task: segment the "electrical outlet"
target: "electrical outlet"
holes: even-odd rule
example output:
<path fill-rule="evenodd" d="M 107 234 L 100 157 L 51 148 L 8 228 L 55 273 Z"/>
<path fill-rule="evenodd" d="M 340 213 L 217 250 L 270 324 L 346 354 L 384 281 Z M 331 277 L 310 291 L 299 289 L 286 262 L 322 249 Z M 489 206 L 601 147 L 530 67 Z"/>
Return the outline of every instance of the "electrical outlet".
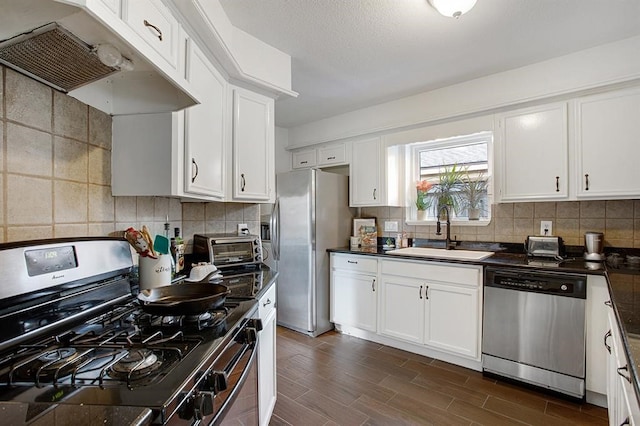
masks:
<path fill-rule="evenodd" d="M 385 221 L 384 224 L 384 231 L 387 232 L 397 232 L 398 230 L 398 225 L 399 227 L 398 221 Z"/>
<path fill-rule="evenodd" d="M 248 225 L 244 223 L 242 223 L 237 225 L 237 231 L 238 235 L 241 235 L 248 234 Z"/>
<path fill-rule="evenodd" d="M 552 221 L 541 221 L 540 230 L 540 235 L 545 236 L 549 236 L 553 235 L 552 232 Z"/>

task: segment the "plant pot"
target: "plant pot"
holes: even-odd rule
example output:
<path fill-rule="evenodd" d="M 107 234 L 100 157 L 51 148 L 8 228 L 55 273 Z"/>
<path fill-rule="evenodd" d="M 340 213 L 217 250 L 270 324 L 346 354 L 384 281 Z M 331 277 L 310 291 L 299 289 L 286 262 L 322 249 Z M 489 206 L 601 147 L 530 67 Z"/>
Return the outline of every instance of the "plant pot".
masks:
<path fill-rule="evenodd" d="M 427 219 L 427 210 L 417 210 L 417 220 L 420 221 L 426 221 Z"/>
<path fill-rule="evenodd" d="M 469 208 L 468 211 L 468 216 L 469 220 L 479 220 L 480 216 L 480 209 L 478 208 Z"/>

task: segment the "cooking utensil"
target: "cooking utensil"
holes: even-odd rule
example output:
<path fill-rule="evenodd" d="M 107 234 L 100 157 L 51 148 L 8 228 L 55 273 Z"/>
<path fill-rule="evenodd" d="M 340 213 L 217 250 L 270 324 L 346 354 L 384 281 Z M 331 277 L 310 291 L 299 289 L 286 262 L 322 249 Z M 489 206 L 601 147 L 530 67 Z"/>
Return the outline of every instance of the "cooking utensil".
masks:
<path fill-rule="evenodd" d="M 154 247 L 154 251 L 155 251 L 160 254 L 169 254 L 170 241 L 167 237 L 160 235 L 156 235 L 153 245 Z"/>
<path fill-rule="evenodd" d="M 220 284 L 202 283 L 190 283 L 188 284 L 178 284 L 141 290 L 137 297 L 143 310 L 148 313 L 155 315 L 198 315 L 210 310 L 216 309 L 222 307 L 230 290 L 225 286 Z"/>
<path fill-rule="evenodd" d="M 192 267 L 189 277 L 184 280 L 190 282 L 207 282 L 211 278 L 217 274 L 218 268 L 214 265 L 209 263 L 201 262 L 196 265 Z"/>
<path fill-rule="evenodd" d="M 140 256 L 146 257 L 157 258 L 151 249 L 147 240 L 143 233 L 137 230 L 130 226 L 125 232 L 125 237 L 132 247 L 138 252 Z"/>
<path fill-rule="evenodd" d="M 149 231 L 146 225 L 143 225 L 142 230 L 142 234 L 144 237 L 148 244 L 151 255 L 154 256 L 156 255 L 154 248 L 153 243 L 150 232 Z"/>

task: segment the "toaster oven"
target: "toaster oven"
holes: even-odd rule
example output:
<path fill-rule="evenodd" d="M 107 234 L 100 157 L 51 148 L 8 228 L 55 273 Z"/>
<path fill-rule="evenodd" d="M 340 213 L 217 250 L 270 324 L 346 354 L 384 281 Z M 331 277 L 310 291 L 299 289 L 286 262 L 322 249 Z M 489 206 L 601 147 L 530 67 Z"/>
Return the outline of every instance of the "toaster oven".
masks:
<path fill-rule="evenodd" d="M 196 259 L 209 261 L 218 268 L 224 268 L 260 264 L 262 261 L 262 249 L 260 236 L 256 235 L 218 234 L 195 234 L 193 242 L 193 254 Z"/>

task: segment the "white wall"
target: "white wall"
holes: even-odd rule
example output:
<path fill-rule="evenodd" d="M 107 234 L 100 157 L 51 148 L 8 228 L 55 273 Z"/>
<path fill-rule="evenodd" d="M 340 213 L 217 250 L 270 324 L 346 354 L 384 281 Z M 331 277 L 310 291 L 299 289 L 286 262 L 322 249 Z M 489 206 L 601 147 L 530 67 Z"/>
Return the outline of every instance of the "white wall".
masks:
<path fill-rule="evenodd" d="M 528 66 L 495 74 L 447 87 L 335 116 L 289 129 L 289 149 L 307 146 L 325 142 L 347 139 L 378 132 L 386 132 L 458 118 L 473 116 L 508 108 L 526 103 L 571 96 L 594 89 L 640 79 L 640 36 L 574 53 Z"/>
<path fill-rule="evenodd" d="M 276 126 L 275 129 L 275 172 L 276 174 L 289 171 L 291 170 L 291 165 L 292 161 L 290 152 L 286 150 L 288 144 L 288 129 Z"/>

